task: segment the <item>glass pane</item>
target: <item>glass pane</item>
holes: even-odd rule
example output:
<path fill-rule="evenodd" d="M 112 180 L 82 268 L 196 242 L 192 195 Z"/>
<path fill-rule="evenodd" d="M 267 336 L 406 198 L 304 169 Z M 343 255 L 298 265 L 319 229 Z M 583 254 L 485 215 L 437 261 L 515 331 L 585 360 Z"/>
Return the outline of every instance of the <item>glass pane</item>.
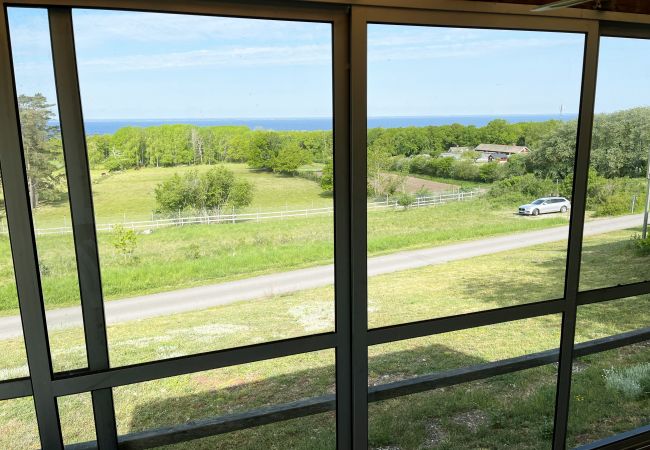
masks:
<path fill-rule="evenodd" d="M 579 306 L 577 313 L 576 334 L 575 339 L 576 343 L 607 337 L 640 329 L 650 327 L 650 295 L 640 296 L 614 300 L 607 302 Z"/>
<path fill-rule="evenodd" d="M 69 445 L 83 442 L 96 441 L 96 436 L 92 399 L 91 393 L 85 393 L 70 396 L 61 397 L 57 399 L 62 434 L 64 445 Z"/>
<path fill-rule="evenodd" d="M 585 444 L 647 424 L 650 416 L 650 405 L 648 394 L 650 390 L 650 355 L 648 342 L 578 358 L 574 361 L 574 372 L 572 385 L 568 442 L 572 447 Z M 646 295 L 587 305 L 579 306 L 576 325 L 576 343 L 609 337 L 650 327 L 650 295 Z"/>
<path fill-rule="evenodd" d="M 0 381 L 10 379 L 23 377 L 29 375 L 22 329 L 22 324 L 20 319 L 12 256 L 7 226 L 3 192 L 0 192 L 0 286 L 0 345 L 3 350 L 0 360 Z"/>
<path fill-rule="evenodd" d="M 555 383 L 557 368 L 551 364 L 542 367 L 449 387 L 369 404 L 369 448 L 410 450 L 423 449 L 515 449 L 548 450 L 552 448 L 553 422 L 555 402 Z"/>
<path fill-rule="evenodd" d="M 648 257 L 650 244 L 643 231 L 643 215 L 648 184 L 647 173 L 650 144 L 650 95 L 647 88 L 650 81 L 650 63 L 646 55 L 650 52 L 650 41 L 634 39 L 601 37 L 595 118 L 592 141 L 585 230 L 580 286 L 584 290 L 648 280 Z"/>
<path fill-rule="evenodd" d="M 368 29 L 368 202 L 369 327 L 376 327 L 557 298 L 563 295 L 567 236 L 581 79 L 584 36 L 580 34 L 369 24 Z"/>
<path fill-rule="evenodd" d="M 650 403 L 649 399 L 650 385 L 650 353 L 648 345 L 645 343 L 588 356 L 576 360 L 573 374 L 568 435 L 568 444 L 571 448 L 646 425 L 650 416 Z"/>
<path fill-rule="evenodd" d="M 410 449 L 429 448 L 459 449 L 474 448 L 549 448 L 553 430 L 553 420 L 557 366 L 553 364 L 533 369 L 392 399 L 371 404 L 369 413 L 370 447 Z M 448 371 L 485 364 L 557 348 L 559 344 L 561 317 L 554 315 L 373 346 L 369 350 L 369 386 L 377 386 L 430 374 L 443 374 Z"/>
<path fill-rule="evenodd" d="M 331 192 L 332 131 L 331 28 L 330 24 L 143 13 L 77 10 L 73 12 L 95 208 L 111 360 L 114 366 L 333 330 L 333 206 Z"/>
<path fill-rule="evenodd" d="M 119 435 L 182 424 L 186 422 L 233 414 L 335 393 L 334 351 L 328 350 L 304 354 L 147 382 L 115 388 L 114 394 L 118 431 Z M 305 445 L 315 436 L 324 440 L 322 448 L 335 448 L 334 412 L 324 415 L 321 420 L 314 418 L 306 418 L 291 424 L 278 423 L 257 429 L 201 440 L 198 448 L 268 448 L 263 442 L 274 442 L 269 448 L 295 448 L 313 448 Z"/>
<path fill-rule="evenodd" d="M 53 367 L 55 371 L 76 369 L 86 367 L 86 360 L 76 261 L 61 137 L 56 104 L 56 92 L 50 45 L 47 9 L 9 8 L 10 26 L 21 127 L 32 213 L 34 223 L 42 286 L 48 326 Z M 51 333 L 58 329 L 65 329 L 66 339 L 57 339 L 62 333 Z M 5 331 L 16 333 L 20 331 L 14 326 Z"/>
<path fill-rule="evenodd" d="M 33 401 L 31 397 L 17 399 L 0 401 L 0 435 L 0 448 L 7 449 L 40 449 L 40 443 Z"/>

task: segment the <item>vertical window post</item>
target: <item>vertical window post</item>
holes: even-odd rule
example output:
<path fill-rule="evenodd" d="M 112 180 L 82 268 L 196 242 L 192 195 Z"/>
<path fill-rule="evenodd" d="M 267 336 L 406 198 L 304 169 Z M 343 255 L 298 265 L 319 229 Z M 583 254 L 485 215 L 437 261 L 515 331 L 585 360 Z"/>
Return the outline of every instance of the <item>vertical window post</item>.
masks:
<path fill-rule="evenodd" d="M 49 17 L 53 60 L 58 99 L 64 155 L 69 191 L 71 213 L 77 263 L 88 364 L 89 370 L 102 370 L 110 367 L 97 242 L 91 187 L 77 69 L 71 9 L 53 7 L 48 9 Z M 117 448 L 117 436 L 112 392 L 111 388 L 92 391 L 92 398 L 99 448 Z"/>
<path fill-rule="evenodd" d="M 574 177 L 565 282 L 565 310 L 563 314 L 560 349 L 553 444 L 555 450 L 565 449 L 567 432 L 576 321 L 583 233 L 585 215 L 593 120 L 594 112 L 598 59 L 599 37 L 598 23 L 594 22 L 586 35 L 579 120 L 578 125 L 577 148 L 574 170 Z"/>
<path fill-rule="evenodd" d="M 48 449 L 63 449 L 57 403 L 52 391 L 52 372 L 51 359 L 36 247 L 26 175 L 12 60 L 6 8 L 4 4 L 0 11 L 0 165 L 15 274 L 26 351 L 31 380 L 36 415 L 42 447 Z"/>

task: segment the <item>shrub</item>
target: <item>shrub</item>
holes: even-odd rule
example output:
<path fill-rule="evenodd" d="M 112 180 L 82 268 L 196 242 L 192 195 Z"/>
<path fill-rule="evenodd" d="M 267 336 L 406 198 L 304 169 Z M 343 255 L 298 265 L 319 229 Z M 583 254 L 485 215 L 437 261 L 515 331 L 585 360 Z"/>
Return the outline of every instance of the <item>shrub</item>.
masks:
<path fill-rule="evenodd" d="M 646 237 L 644 240 L 640 234 L 636 234 L 631 237 L 632 246 L 636 253 L 640 256 L 646 256 L 650 255 L 650 237 Z"/>
<path fill-rule="evenodd" d="M 405 209 L 406 209 L 415 201 L 415 197 L 411 194 L 405 192 L 400 194 L 397 198 L 397 204 L 401 206 Z"/>
<path fill-rule="evenodd" d="M 619 393 L 624 397 L 628 399 L 638 399 L 650 395 L 650 363 L 645 363 L 622 369 L 606 369 L 604 372 L 604 378 L 607 387 Z"/>
<path fill-rule="evenodd" d="M 135 233 L 132 229 L 127 229 L 120 225 L 116 225 L 113 229 L 113 246 L 117 253 L 122 256 L 124 260 L 130 259 L 133 255 L 137 246 L 137 237 Z"/>
<path fill-rule="evenodd" d="M 323 168 L 322 175 L 320 181 L 320 185 L 322 190 L 326 192 L 333 192 L 333 161 L 330 160 Z"/>
<path fill-rule="evenodd" d="M 498 181 L 493 184 L 488 193 L 489 197 L 495 200 L 511 203 L 514 201 L 530 201 L 535 198 L 546 196 L 552 193 L 555 188 L 554 183 L 550 180 L 537 177 L 531 174 L 520 176 L 515 176 L 503 179 Z"/>
<path fill-rule="evenodd" d="M 422 186 L 415 192 L 416 197 L 427 197 L 431 195 L 431 191 L 424 186 Z"/>
<path fill-rule="evenodd" d="M 469 160 L 460 160 L 453 163 L 452 173 L 452 177 L 456 179 L 462 180 L 466 180 L 470 181 L 479 180 L 479 168 L 473 161 Z"/>
<path fill-rule="evenodd" d="M 177 174 L 159 184 L 154 190 L 159 212 L 174 213 L 190 209 L 201 211 L 210 210 L 220 210 L 226 207 L 238 208 L 250 205 L 253 198 L 253 185 L 246 180 L 238 180 L 232 171 L 222 166 L 217 166 L 200 175 L 194 170 L 188 172 L 182 177 Z"/>
<path fill-rule="evenodd" d="M 490 183 L 495 181 L 500 178 L 501 170 L 501 165 L 497 162 L 489 162 L 480 166 L 478 172 L 480 180 L 486 182 Z"/>

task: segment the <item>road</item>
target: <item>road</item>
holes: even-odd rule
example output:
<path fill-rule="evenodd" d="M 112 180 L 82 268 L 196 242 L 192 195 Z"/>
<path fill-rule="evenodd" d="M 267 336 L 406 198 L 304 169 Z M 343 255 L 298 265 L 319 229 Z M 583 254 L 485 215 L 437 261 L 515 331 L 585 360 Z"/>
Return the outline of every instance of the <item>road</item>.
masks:
<path fill-rule="evenodd" d="M 105 307 L 107 324 L 114 324 L 154 317 L 199 310 L 240 301 L 259 299 L 333 284 L 333 264 L 260 276 L 217 284 L 106 302 Z M 368 275 L 373 276 L 459 260 L 563 240 L 568 237 L 568 225 L 535 231 L 518 233 L 417 250 L 404 251 L 368 258 Z M 641 226 L 642 215 L 632 215 L 606 219 L 588 221 L 585 226 L 585 236 L 592 235 Z M 48 330 L 74 327 L 83 325 L 79 306 L 47 311 Z M 0 317 L 0 340 L 21 336 L 21 325 L 19 316 Z"/>

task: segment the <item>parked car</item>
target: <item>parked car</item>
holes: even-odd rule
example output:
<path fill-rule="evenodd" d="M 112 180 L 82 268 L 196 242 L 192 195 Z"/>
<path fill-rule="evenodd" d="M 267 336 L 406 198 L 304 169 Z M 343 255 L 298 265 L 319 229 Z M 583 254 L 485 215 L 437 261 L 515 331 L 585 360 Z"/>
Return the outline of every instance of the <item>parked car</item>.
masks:
<path fill-rule="evenodd" d="M 537 199 L 530 203 L 519 207 L 518 212 L 521 215 L 529 215 L 536 216 L 540 214 L 556 212 L 564 213 L 569 210 L 571 206 L 569 200 L 563 197 L 549 197 Z"/>

